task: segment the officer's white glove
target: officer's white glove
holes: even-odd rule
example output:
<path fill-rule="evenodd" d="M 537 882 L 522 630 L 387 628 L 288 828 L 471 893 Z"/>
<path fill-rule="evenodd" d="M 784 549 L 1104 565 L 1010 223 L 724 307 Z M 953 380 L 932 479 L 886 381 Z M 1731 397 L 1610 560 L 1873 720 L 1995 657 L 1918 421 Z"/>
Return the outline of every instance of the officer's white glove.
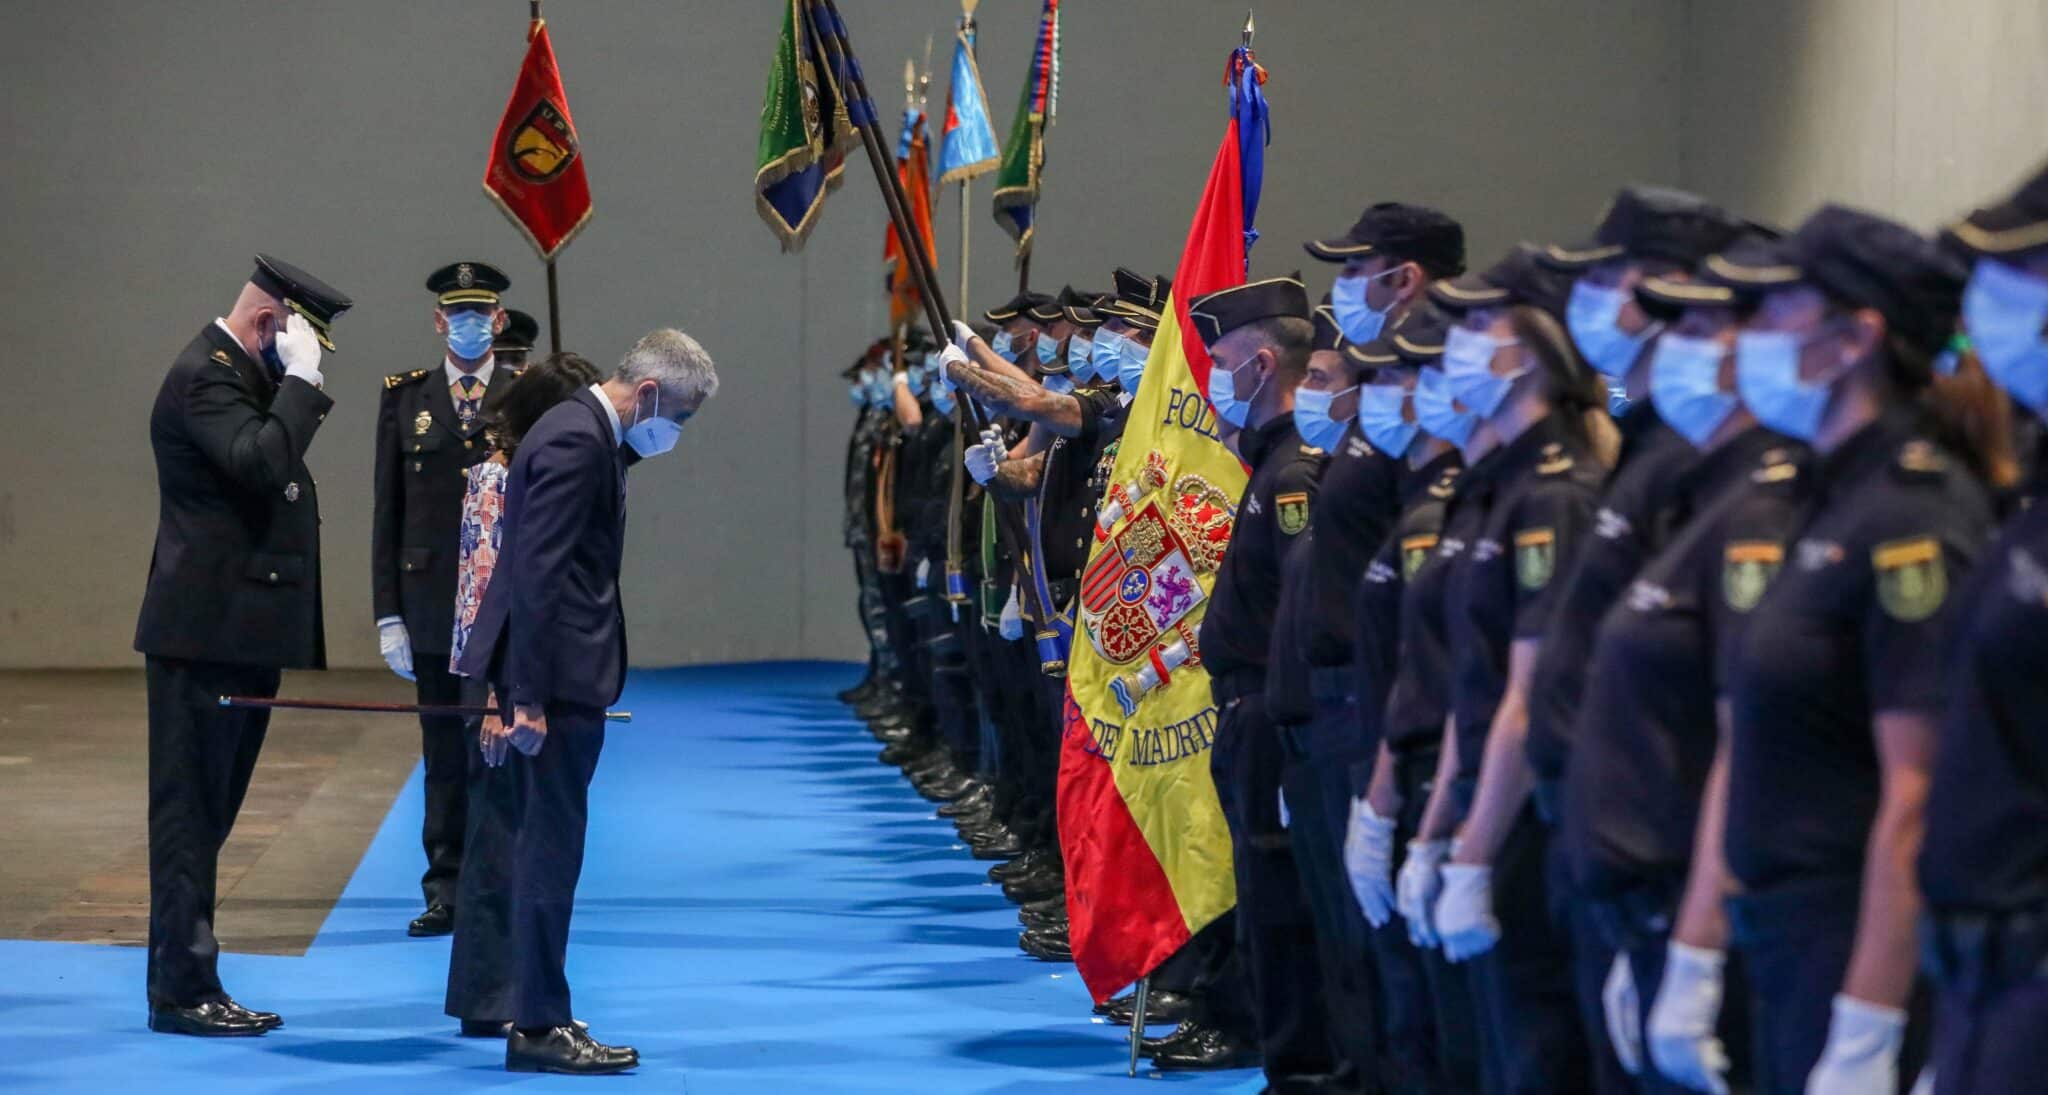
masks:
<path fill-rule="evenodd" d="M 1391 921 L 1397 899 L 1391 868 L 1395 821 L 1377 814 L 1365 796 L 1352 799 L 1343 853 L 1345 866 L 1352 890 L 1367 921 L 1375 928 L 1381 928 Z"/>
<path fill-rule="evenodd" d="M 949 373 L 949 366 L 957 364 L 963 369 L 973 367 L 966 353 L 957 344 L 949 342 L 940 352 L 934 369 L 937 382 L 950 393 L 957 392 L 957 385 Z"/>
<path fill-rule="evenodd" d="M 953 322 L 953 343 L 965 348 L 971 341 L 980 338 L 967 323 L 956 318 Z"/>
<path fill-rule="evenodd" d="M 276 351 L 284 366 L 286 375 L 299 378 L 317 388 L 323 384 L 323 378 L 320 370 L 321 346 L 311 324 L 300 314 L 293 312 L 288 317 L 284 328 L 276 337 Z"/>
<path fill-rule="evenodd" d="M 999 617 L 999 634 L 1003 639 L 1015 641 L 1024 637 L 1024 629 L 1017 589 L 1013 586 Z"/>
<path fill-rule="evenodd" d="M 380 652 L 390 669 L 397 675 L 409 681 L 415 679 L 414 664 L 408 632 L 401 618 L 391 617 L 378 620 Z"/>
<path fill-rule="evenodd" d="M 921 590 L 928 587 L 929 576 L 931 565 L 930 558 L 921 558 L 915 572 L 915 587 Z"/>
<path fill-rule="evenodd" d="M 1283 829 L 1289 828 L 1290 816 L 1283 788 L 1276 793 L 1279 826 Z"/>
<path fill-rule="evenodd" d="M 1644 1034 L 1651 1061 L 1657 1072 L 1674 1083 L 1713 1095 L 1728 1095 L 1724 1077 L 1731 1063 L 1715 1031 L 1722 999 L 1725 952 L 1691 946 L 1674 940 L 1668 944 L 1665 964 Z"/>
<path fill-rule="evenodd" d="M 994 478 L 998 467 L 1008 454 L 1000 432 L 994 427 L 990 427 L 982 433 L 982 443 L 968 448 L 964 459 L 965 467 L 977 484 L 986 485 Z"/>
<path fill-rule="evenodd" d="M 1491 886 L 1491 870 L 1489 866 L 1447 863 L 1441 869 L 1443 888 L 1435 907 L 1435 922 L 1446 957 L 1456 963 L 1484 954 L 1499 941 L 1501 930 L 1494 913 Z"/>
<path fill-rule="evenodd" d="M 1905 1011 L 1838 994 L 1833 999 L 1832 1016 L 1826 1045 L 1806 1084 L 1806 1095 L 1853 1095 L 1896 1090 L 1898 1059 L 1908 1018 Z"/>
<path fill-rule="evenodd" d="M 1930 1064 L 1924 1067 L 1909 1095 L 1934 1095 L 1936 1079 L 1936 1071 L 1934 1065 Z"/>
<path fill-rule="evenodd" d="M 1397 877 L 1397 910 L 1407 922 L 1407 931 L 1412 944 L 1418 947 L 1437 947 L 1440 941 L 1433 923 L 1433 911 L 1442 886 L 1440 867 L 1449 854 L 1450 842 L 1446 840 L 1418 841 L 1408 842 L 1407 857 Z"/>
<path fill-rule="evenodd" d="M 1617 1060 L 1629 1075 L 1640 1075 L 1642 1060 L 1642 1028 L 1640 1002 L 1627 953 L 1616 953 L 1601 993 L 1606 1030 Z"/>

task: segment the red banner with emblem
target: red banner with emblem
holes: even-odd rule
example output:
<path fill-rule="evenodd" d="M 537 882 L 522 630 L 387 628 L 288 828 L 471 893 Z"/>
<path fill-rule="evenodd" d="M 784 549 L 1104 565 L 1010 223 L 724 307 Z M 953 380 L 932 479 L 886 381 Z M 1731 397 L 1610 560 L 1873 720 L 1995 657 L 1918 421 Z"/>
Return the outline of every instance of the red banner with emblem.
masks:
<path fill-rule="evenodd" d="M 483 184 L 484 191 L 528 237 L 543 260 L 552 260 L 589 220 L 592 204 L 580 148 L 545 21 L 535 19 L 529 28 L 529 45 L 514 88 L 494 136 Z"/>

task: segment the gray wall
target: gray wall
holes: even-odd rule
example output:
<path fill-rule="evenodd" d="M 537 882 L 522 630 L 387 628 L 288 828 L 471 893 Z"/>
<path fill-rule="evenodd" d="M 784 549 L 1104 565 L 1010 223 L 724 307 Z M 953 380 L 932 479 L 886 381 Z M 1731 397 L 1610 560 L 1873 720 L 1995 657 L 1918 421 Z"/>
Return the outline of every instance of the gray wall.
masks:
<path fill-rule="evenodd" d="M 310 455 L 322 487 L 330 648 L 338 665 L 376 664 L 366 581 L 370 453 L 379 376 L 438 361 L 423 274 L 455 258 L 492 260 L 512 274 L 514 305 L 543 311 L 540 264 L 478 190 L 484 154 L 521 50 L 521 0 L 123 3 L 106 0 L 14 0 L 0 45 L 8 86 L 0 327 L 11 391 L 0 417 L 0 666 L 125 666 L 154 523 L 153 475 L 144 425 L 160 374 L 179 346 L 230 303 L 256 249 L 302 264 L 356 297 L 325 370 L 338 404 Z M 607 366 L 646 328 L 674 323 L 697 335 L 720 363 L 724 389 L 672 456 L 635 471 L 627 582 L 641 664 L 856 654 L 850 569 L 839 542 L 837 485 L 849 412 L 835 372 L 884 322 L 878 271 L 883 212 L 858 161 L 802 256 L 782 256 L 753 212 L 750 185 L 764 63 L 780 16 L 777 3 L 554 0 L 555 40 L 588 160 L 597 214 L 561 262 L 567 344 Z M 1403 4 L 1296 0 L 1258 5 L 1274 128 L 1255 271 L 1300 267 L 1299 240 L 1342 230 L 1365 201 L 1393 196 L 1433 201 L 1465 218 L 1478 262 L 1520 236 L 1555 236 L 1581 227 L 1617 183 L 1678 174 L 1682 4 L 1604 0 Z M 1034 283 L 1102 286 L 1112 265 L 1170 268 L 1223 123 L 1220 72 L 1246 1 L 1072 3 Z M 885 111 L 895 111 L 900 63 L 935 30 L 936 100 L 942 98 L 954 0 L 841 0 Z M 997 126 L 1007 126 L 1022 76 L 1036 0 L 990 0 L 982 6 L 984 73 Z M 973 300 L 985 307 L 1015 287 L 1007 249 L 987 216 L 987 180 L 974 192 Z M 952 287 L 958 225 L 951 190 L 940 200 L 941 276 Z"/>

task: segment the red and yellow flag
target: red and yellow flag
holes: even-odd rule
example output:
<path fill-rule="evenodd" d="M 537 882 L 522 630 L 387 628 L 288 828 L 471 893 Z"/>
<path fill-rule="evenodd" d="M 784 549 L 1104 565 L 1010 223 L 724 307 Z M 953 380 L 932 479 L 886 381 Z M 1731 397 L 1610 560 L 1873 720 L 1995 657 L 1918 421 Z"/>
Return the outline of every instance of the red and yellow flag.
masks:
<path fill-rule="evenodd" d="M 937 256 L 932 219 L 932 176 L 930 164 L 929 130 L 924 112 L 914 107 L 906 110 L 897 153 L 897 169 L 907 201 L 907 212 L 935 273 Z M 903 327 L 919 315 L 922 305 L 917 279 L 902 249 L 902 243 L 893 223 L 888 227 L 885 243 L 884 263 L 890 292 L 890 320 L 892 329 Z"/>
<path fill-rule="evenodd" d="M 1195 640 L 1247 479 L 1243 464 L 1219 441 L 1216 418 L 1204 395 L 1212 361 L 1189 321 L 1187 301 L 1245 281 L 1250 202 L 1255 202 L 1264 133 L 1241 132 L 1244 111 L 1234 113 L 1216 156 L 1174 277 L 1173 290 L 1132 405 L 1100 514 L 1097 545 L 1077 593 L 1076 636 L 1070 660 L 1057 802 L 1075 963 L 1097 1001 L 1145 975 L 1235 902 L 1230 841 L 1208 765 L 1219 718 Z M 1263 129 L 1262 106 L 1249 128 Z"/>
<path fill-rule="evenodd" d="M 544 19 L 532 21 L 529 30 L 529 45 L 513 91 L 494 136 L 483 184 L 486 193 L 528 237 L 544 260 L 552 259 L 586 223 L 593 208 L 579 143 Z"/>

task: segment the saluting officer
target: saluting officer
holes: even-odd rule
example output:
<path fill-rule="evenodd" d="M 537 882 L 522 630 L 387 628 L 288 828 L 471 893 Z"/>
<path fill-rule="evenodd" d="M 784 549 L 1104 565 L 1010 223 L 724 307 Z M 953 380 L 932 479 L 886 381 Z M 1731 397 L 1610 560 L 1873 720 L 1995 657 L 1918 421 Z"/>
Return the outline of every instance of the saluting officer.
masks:
<path fill-rule="evenodd" d="M 393 672 L 416 683 L 418 702 L 426 706 L 461 703 L 460 679 L 450 672 L 460 521 L 468 468 L 489 456 L 483 430 L 484 417 L 517 372 L 496 360 L 493 343 L 509 319 L 498 298 L 510 280 L 494 267 L 478 262 L 457 262 L 430 274 L 425 287 L 436 295 L 434 326 L 447 342 L 441 366 L 397 373 L 385 377 L 377 428 L 372 553 L 372 594 L 382 654 Z M 422 882 L 426 911 L 409 923 L 409 936 L 443 936 L 452 931 L 465 824 L 468 749 L 473 738 L 461 717 L 420 715 L 425 776 L 425 814 L 422 837 L 428 863 Z"/>
<path fill-rule="evenodd" d="M 322 392 L 321 347 L 332 350 L 329 324 L 352 304 L 349 298 L 288 263 L 258 254 L 255 271 L 227 316 L 204 328 L 174 360 L 149 420 L 160 498 L 159 524 L 134 646 L 146 656 L 149 720 L 149 826 L 151 903 L 147 980 L 150 1030 L 195 1035 L 259 1035 L 282 1024 L 277 1014 L 247 1010 L 230 999 L 219 981 L 213 921 L 218 854 L 234 823 L 267 730 L 268 711 L 220 707 L 222 695 L 276 696 L 282 668 L 325 668 L 317 497 L 304 456 L 333 401 Z"/>

